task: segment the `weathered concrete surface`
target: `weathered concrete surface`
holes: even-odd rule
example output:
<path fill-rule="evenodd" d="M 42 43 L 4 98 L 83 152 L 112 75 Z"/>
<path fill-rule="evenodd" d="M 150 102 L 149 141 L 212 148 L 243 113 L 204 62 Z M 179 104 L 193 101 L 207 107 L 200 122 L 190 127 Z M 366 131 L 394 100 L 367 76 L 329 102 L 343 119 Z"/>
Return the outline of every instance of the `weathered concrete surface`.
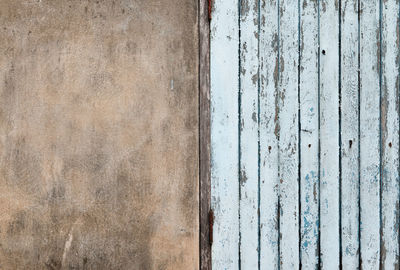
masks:
<path fill-rule="evenodd" d="M 197 0 L 98 0 L 0 0 L 0 264 L 1 269 L 198 269 L 198 87 Z"/>

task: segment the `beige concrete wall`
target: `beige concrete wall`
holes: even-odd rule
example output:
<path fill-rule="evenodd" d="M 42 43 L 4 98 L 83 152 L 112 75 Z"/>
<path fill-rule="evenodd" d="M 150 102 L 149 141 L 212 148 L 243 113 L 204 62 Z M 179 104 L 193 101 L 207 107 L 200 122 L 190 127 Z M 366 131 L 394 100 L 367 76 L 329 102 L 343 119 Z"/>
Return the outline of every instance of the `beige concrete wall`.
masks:
<path fill-rule="evenodd" d="M 198 59 L 197 0 L 0 0 L 0 269 L 198 269 Z"/>

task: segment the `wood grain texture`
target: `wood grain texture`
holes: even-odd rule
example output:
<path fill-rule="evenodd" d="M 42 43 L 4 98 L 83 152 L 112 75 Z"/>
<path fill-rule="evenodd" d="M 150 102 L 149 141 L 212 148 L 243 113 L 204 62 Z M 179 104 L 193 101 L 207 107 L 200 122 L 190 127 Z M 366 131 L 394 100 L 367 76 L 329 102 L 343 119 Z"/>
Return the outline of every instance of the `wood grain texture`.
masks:
<path fill-rule="evenodd" d="M 380 54 L 379 47 L 380 43 L 379 14 L 379 0 L 373 1 L 368 1 L 362 0 L 360 14 L 360 219 L 361 267 L 364 269 L 376 269 L 379 267 L 380 247 L 380 129 L 380 77 L 379 72 Z"/>
<path fill-rule="evenodd" d="M 237 106 L 237 134 L 231 134 L 234 143 L 238 136 L 238 155 L 234 152 L 223 160 L 214 159 L 213 168 L 230 161 L 239 171 L 240 187 L 238 191 L 230 189 L 212 189 L 216 201 L 226 196 L 226 192 L 240 197 L 239 210 L 231 219 L 231 224 L 235 224 L 232 233 L 221 238 L 229 244 L 236 240 L 236 219 L 240 219 L 236 247 L 239 255 L 237 264 L 230 261 L 217 265 L 223 269 L 230 266 L 248 269 L 397 269 L 399 265 L 399 114 L 399 23 L 400 5 L 398 0 L 343 0 L 331 1 L 243 0 L 238 2 L 238 19 L 236 31 L 238 40 L 233 41 L 239 50 L 234 52 L 234 46 L 226 41 L 214 40 L 216 46 L 225 48 L 223 58 L 228 58 L 226 54 L 232 54 L 228 68 L 216 67 L 214 76 L 223 75 L 230 69 L 231 80 L 235 80 L 232 66 L 239 67 L 238 104 L 231 103 L 232 107 Z M 238 201 L 233 195 L 227 205 L 217 204 L 229 211 Z M 224 30 L 228 22 L 234 24 L 233 18 L 224 18 L 224 22 L 213 26 Z M 220 244 L 215 254 L 220 259 L 226 254 Z M 222 15 L 229 14 L 225 1 Z M 236 165 L 231 157 L 238 159 Z M 233 84 L 224 80 L 224 85 Z"/>
<path fill-rule="evenodd" d="M 278 117 L 278 109 L 279 98 L 277 89 L 279 69 L 278 35 L 278 6 L 277 1 L 264 0 L 261 2 L 260 19 L 260 51 L 259 55 L 260 67 L 260 170 L 260 269 L 277 269 L 279 266 L 279 235 L 278 188 L 279 184 L 278 169 L 278 132 L 279 128 Z"/>
<path fill-rule="evenodd" d="M 300 136 L 301 134 L 300 149 L 301 155 L 300 160 L 301 168 L 300 175 L 301 183 L 300 187 L 301 209 L 301 261 L 303 269 L 318 269 L 319 261 L 319 177 L 319 126 L 318 122 L 319 104 L 318 92 L 319 86 L 318 74 L 319 70 L 318 61 L 318 1 L 305 0 L 300 2 L 300 68 L 299 72 L 300 110 Z"/>
<path fill-rule="evenodd" d="M 332 1 L 320 0 L 320 9 L 320 146 L 320 190 L 321 254 L 321 265 L 322 269 L 337 269 L 339 265 L 340 252 L 339 205 L 339 98 L 339 1 Z"/>
<path fill-rule="evenodd" d="M 281 0 L 279 8 L 279 48 L 280 52 L 279 61 L 278 105 L 279 117 L 279 170 L 280 226 L 280 263 L 281 269 L 292 269 L 299 266 L 299 188 L 298 170 L 299 166 L 298 127 L 298 41 L 298 9 L 294 6 L 292 1 L 286 0 Z"/>
<path fill-rule="evenodd" d="M 215 0 L 213 4 L 213 10 L 211 24 L 211 46 L 210 53 L 211 75 L 210 79 L 211 85 L 211 180 L 212 189 L 211 205 L 215 215 L 213 244 L 212 249 L 212 269 L 239 269 L 239 138 L 238 133 L 239 125 L 238 121 L 239 109 L 239 56 L 238 52 L 239 46 L 238 4 L 237 0 L 233 1 Z"/>
<path fill-rule="evenodd" d="M 359 59 L 359 35 L 358 10 L 359 8 L 357 0 L 347 0 L 341 2 L 341 108 L 341 194 L 341 233 L 342 243 L 341 252 L 343 269 L 358 269 L 359 265 L 359 160 L 359 75 L 358 71 Z"/>
<path fill-rule="evenodd" d="M 199 171 L 200 209 L 200 248 L 200 270 L 211 270 L 211 252 L 209 212 L 211 208 L 211 185 L 210 172 L 211 168 L 210 151 L 211 138 L 210 129 L 210 42 L 210 29 L 208 0 L 199 0 L 199 86 L 199 152 L 200 158 Z"/>
<path fill-rule="evenodd" d="M 258 92 L 259 88 L 258 71 L 258 9 L 258 0 L 241 0 L 240 5 L 240 67 L 240 154 L 240 250 L 240 261 L 242 269 L 257 269 L 258 265 L 258 234 L 259 230 L 258 217 L 259 210 L 258 205 L 259 193 L 258 140 Z"/>
<path fill-rule="evenodd" d="M 399 37 L 399 1 L 394 0 L 382 1 L 381 12 L 381 107 L 381 174 L 381 229 L 380 233 L 381 237 L 381 245 L 380 264 L 382 269 L 397 269 L 400 267 L 399 262 Z"/>

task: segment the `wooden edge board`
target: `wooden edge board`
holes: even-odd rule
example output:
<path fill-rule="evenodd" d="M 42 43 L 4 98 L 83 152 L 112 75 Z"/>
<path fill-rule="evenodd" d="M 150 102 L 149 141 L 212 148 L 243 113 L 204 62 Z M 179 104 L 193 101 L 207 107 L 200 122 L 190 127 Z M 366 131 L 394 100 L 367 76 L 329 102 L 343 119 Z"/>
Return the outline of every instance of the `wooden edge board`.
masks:
<path fill-rule="evenodd" d="M 210 25 L 209 21 L 210 19 L 209 0 L 199 0 L 198 6 L 199 10 L 198 16 L 199 50 L 199 182 L 199 245 L 200 265 L 199 269 L 204 270 L 211 270 L 211 256 L 210 227 L 209 212 L 211 208 L 211 192 L 210 169 L 210 81 Z"/>

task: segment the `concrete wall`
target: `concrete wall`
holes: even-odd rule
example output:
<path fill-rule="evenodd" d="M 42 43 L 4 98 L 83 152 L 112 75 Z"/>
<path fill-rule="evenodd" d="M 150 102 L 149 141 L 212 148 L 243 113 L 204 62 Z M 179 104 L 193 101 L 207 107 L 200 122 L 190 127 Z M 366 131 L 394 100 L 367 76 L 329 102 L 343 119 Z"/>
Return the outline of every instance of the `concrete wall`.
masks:
<path fill-rule="evenodd" d="M 0 243 L 0 269 L 198 269 L 198 73 L 197 0 L 186 0 L 1 0 L 0 5 Z"/>

